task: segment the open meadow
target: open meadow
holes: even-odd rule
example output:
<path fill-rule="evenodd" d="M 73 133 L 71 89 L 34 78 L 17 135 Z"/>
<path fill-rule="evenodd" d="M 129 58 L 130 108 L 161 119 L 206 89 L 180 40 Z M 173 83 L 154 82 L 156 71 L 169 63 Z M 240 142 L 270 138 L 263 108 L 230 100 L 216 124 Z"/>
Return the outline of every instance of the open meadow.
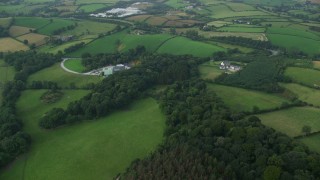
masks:
<path fill-rule="evenodd" d="M 289 90 L 297 96 L 297 98 L 301 100 L 302 101 L 306 102 L 315 106 L 319 106 L 320 108 L 320 100 L 319 102 L 320 96 L 320 90 L 314 89 L 297 84 L 292 83 L 288 84 L 284 84 L 284 82 L 281 86 Z"/>
<path fill-rule="evenodd" d="M 60 87 L 67 88 L 71 86 L 82 87 L 92 83 L 97 83 L 101 81 L 103 77 L 97 76 L 91 76 L 81 75 L 70 73 L 65 71 L 60 67 L 60 63 L 56 63 L 56 64 L 50 67 L 44 69 L 36 73 L 31 75 L 28 79 L 28 84 L 31 84 L 33 80 L 34 81 L 49 81 L 56 82 Z"/>
<path fill-rule="evenodd" d="M 269 94 L 257 91 L 250 90 L 234 87 L 220 85 L 214 84 L 207 84 L 209 90 L 213 91 L 214 92 L 224 101 L 227 106 L 231 108 L 231 110 L 238 112 L 252 112 L 255 106 L 256 107 L 260 109 L 258 110 L 265 110 L 272 109 L 280 107 L 283 103 L 288 103 L 290 102 L 286 99 L 278 96 L 277 95 Z"/>
<path fill-rule="evenodd" d="M 2 96 L 3 85 L 7 82 L 11 80 L 13 80 L 15 73 L 15 71 L 13 67 L 7 66 L 7 65 L 1 58 L 0 61 L 0 102 L 1 104 Z"/>
<path fill-rule="evenodd" d="M 40 46 L 46 44 L 49 39 L 49 37 L 44 35 L 34 33 L 31 33 L 17 37 L 17 39 L 23 42 L 23 41 L 27 40 L 28 42 L 28 44 L 35 44 L 36 46 Z"/>
<path fill-rule="evenodd" d="M 31 30 L 35 30 L 32 28 L 25 27 L 19 26 L 11 26 L 9 30 L 9 32 L 10 36 L 15 37 L 30 33 Z"/>
<path fill-rule="evenodd" d="M 10 52 L 8 51 L 13 52 L 23 50 L 28 50 L 29 48 L 29 47 L 22 43 L 12 38 L 8 38 L 10 37 L 6 38 L 0 38 L 0 44 L 1 44 L 0 48 L 0 52 Z"/>
<path fill-rule="evenodd" d="M 320 81 L 319 76 L 320 78 L 320 71 L 311 69 L 296 67 L 288 67 L 285 71 L 285 75 L 289 77 L 295 82 L 307 85 L 308 86 L 316 87 L 320 86 Z"/>
<path fill-rule="evenodd" d="M 25 131 L 29 133 L 33 138 L 33 143 L 30 151 L 26 154 L 20 157 L 0 175 L 0 179 L 50 180 L 63 179 L 77 180 L 96 179 L 112 179 L 116 177 L 118 173 L 124 172 L 133 160 L 144 157 L 153 151 L 162 141 L 163 131 L 165 124 L 164 118 L 155 100 L 151 99 L 140 100 L 131 105 L 128 109 L 116 112 L 106 117 L 92 121 L 88 121 L 50 131 L 46 131 L 39 128 L 37 121 L 43 114 L 54 107 L 60 107 L 65 108 L 68 103 L 75 100 L 88 93 L 87 91 L 64 91 L 64 98 L 53 104 L 44 104 L 39 99 L 42 94 L 46 90 L 33 90 L 23 92 L 23 93 L 17 105 L 18 113 L 25 125 Z"/>
<path fill-rule="evenodd" d="M 65 67 L 69 69 L 70 70 L 81 73 L 82 72 L 84 72 L 85 68 L 82 64 L 81 61 L 81 59 L 68 59 L 70 60 L 66 60 L 64 63 Z"/>
<path fill-rule="evenodd" d="M 220 62 L 216 61 L 217 62 L 210 62 L 212 61 L 204 63 L 199 66 L 200 77 L 203 79 L 207 80 L 213 80 L 223 73 L 224 72 L 226 71 L 219 69 Z"/>
<path fill-rule="evenodd" d="M 307 136 L 309 137 L 299 138 L 298 140 L 306 145 L 310 148 L 310 150 L 320 153 L 320 134 L 316 134 L 318 135 Z"/>
<path fill-rule="evenodd" d="M 302 131 L 302 127 L 306 125 L 311 127 L 311 132 L 315 132 L 320 131 L 320 123 L 319 119 L 320 115 L 320 109 L 309 107 L 295 107 L 293 108 L 287 109 L 268 113 L 262 114 L 257 115 L 265 125 L 273 128 L 278 131 L 288 135 L 288 136 L 293 137 L 301 135 L 303 135 Z"/>

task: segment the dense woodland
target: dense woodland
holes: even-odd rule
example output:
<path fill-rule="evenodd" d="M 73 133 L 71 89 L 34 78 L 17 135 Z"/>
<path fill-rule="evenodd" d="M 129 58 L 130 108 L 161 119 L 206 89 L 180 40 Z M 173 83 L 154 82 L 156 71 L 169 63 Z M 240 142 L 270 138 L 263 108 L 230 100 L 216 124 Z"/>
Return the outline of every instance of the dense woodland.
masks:
<path fill-rule="evenodd" d="M 319 154 L 311 152 L 303 145 L 282 134 L 276 132 L 270 128 L 264 126 L 257 117 L 250 117 L 246 119 L 231 120 L 229 111 L 215 95 L 207 92 L 205 83 L 198 79 L 176 83 L 168 87 L 160 96 L 161 107 L 167 118 L 166 122 L 167 126 L 165 134 L 166 139 L 159 149 L 147 158 L 142 160 L 136 160 L 121 177 L 125 179 L 217 179 L 273 179 L 314 179 L 320 176 L 320 158 Z"/>
<path fill-rule="evenodd" d="M 0 166 L 4 166 L 11 161 L 18 155 L 27 151 L 30 144 L 31 140 L 29 135 L 22 131 L 22 124 L 20 120 L 16 115 L 16 111 L 15 104 L 20 96 L 21 92 L 26 89 L 26 81 L 29 75 L 44 68 L 52 65 L 60 60 L 60 57 L 49 54 L 40 54 L 30 51 L 26 52 L 20 52 L 9 54 L 5 56 L 5 61 L 9 64 L 13 66 L 17 72 L 13 81 L 8 82 L 4 86 L 2 103 L 0 107 Z"/>

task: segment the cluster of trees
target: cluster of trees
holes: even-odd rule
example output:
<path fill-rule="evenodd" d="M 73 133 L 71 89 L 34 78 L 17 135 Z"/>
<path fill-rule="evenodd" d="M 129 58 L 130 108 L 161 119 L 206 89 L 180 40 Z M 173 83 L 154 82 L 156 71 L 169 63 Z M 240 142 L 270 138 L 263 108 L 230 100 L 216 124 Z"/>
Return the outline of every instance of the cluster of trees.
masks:
<path fill-rule="evenodd" d="M 75 29 L 78 25 L 76 22 L 75 24 L 60 28 L 61 29 L 57 29 L 53 31 L 53 35 L 58 35 L 66 31 Z"/>
<path fill-rule="evenodd" d="M 265 57 L 248 64 L 244 69 L 233 74 L 224 73 L 217 78 L 215 82 L 222 84 L 233 86 L 242 87 L 242 88 L 259 90 L 273 93 L 282 91 L 282 89 L 277 82 L 284 80 L 283 72 L 285 68 L 285 66 L 280 58 L 271 58 Z"/>
<path fill-rule="evenodd" d="M 219 98 L 206 90 L 206 84 L 202 81 L 198 79 L 194 79 L 175 83 L 168 87 L 163 93 L 160 98 L 160 105 L 163 111 L 166 115 L 166 121 L 165 140 L 158 150 L 145 159 L 134 161 L 124 174 L 121 175 L 121 179 L 237 179 L 303 179 L 314 179 L 320 176 L 320 155 L 309 151 L 305 146 L 285 135 L 276 132 L 272 129 L 264 126 L 257 117 L 250 117 L 245 119 L 231 120 L 229 111 L 224 105 Z"/>
<path fill-rule="evenodd" d="M 8 29 L 1 26 L 0 27 L 0 37 L 5 37 L 9 36 L 9 32 Z"/>
<path fill-rule="evenodd" d="M 83 42 L 79 43 L 78 43 L 69 47 L 68 46 L 65 50 L 64 48 L 64 52 L 67 53 L 65 54 L 73 52 L 79 49 L 80 49 L 80 48 L 85 46 L 85 43 Z"/>
<path fill-rule="evenodd" d="M 105 79 L 94 88 L 93 92 L 77 101 L 70 103 L 66 110 L 60 109 L 55 109 L 47 113 L 40 121 L 39 125 L 43 128 L 49 129 L 57 127 L 63 124 L 67 124 L 87 119 L 93 119 L 104 116 L 114 110 L 124 107 L 143 94 L 144 91 L 150 87 L 157 84 L 167 84 L 175 81 L 188 79 L 192 74 L 194 75 L 197 64 L 201 62 L 202 59 L 197 59 L 190 56 L 181 56 L 179 57 L 167 55 L 146 55 L 140 58 L 141 64 L 128 70 L 119 72 L 112 75 Z M 102 56 L 103 59 L 106 56 Z"/>
<path fill-rule="evenodd" d="M 14 81 L 7 82 L 4 86 L 2 97 L 3 97 L 1 106 L 0 107 L 0 167 L 5 165 L 12 161 L 18 155 L 27 151 L 31 141 L 30 136 L 22 131 L 22 124 L 16 115 L 16 110 L 15 105 L 21 93 L 26 87 L 26 82 L 27 78 L 30 74 L 35 72 L 41 69 L 51 65 L 61 59 L 57 56 L 54 56 L 50 54 L 38 54 L 32 51 L 27 52 L 19 52 L 7 54 L 4 58 L 5 62 L 13 66 L 17 72 Z"/>
<path fill-rule="evenodd" d="M 215 41 L 222 42 L 230 44 L 238 45 L 252 48 L 259 49 L 278 49 L 278 47 L 271 44 L 272 43 L 268 41 L 264 41 L 254 40 L 249 38 L 241 37 L 230 36 L 228 37 L 213 37 L 214 42 Z"/>

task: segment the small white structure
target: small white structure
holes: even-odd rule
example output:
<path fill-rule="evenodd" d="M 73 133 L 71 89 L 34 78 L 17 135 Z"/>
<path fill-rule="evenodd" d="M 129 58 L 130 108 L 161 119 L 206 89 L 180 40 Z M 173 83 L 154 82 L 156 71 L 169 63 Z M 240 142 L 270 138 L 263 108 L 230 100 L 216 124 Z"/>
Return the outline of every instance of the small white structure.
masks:
<path fill-rule="evenodd" d="M 224 70 L 235 71 L 233 72 L 241 70 L 241 67 L 240 66 L 230 65 L 232 64 L 228 61 L 224 61 L 220 63 L 220 69 L 222 70 Z"/>
<path fill-rule="evenodd" d="M 131 67 L 127 65 L 121 64 L 117 64 L 116 66 L 112 66 L 112 65 L 102 68 L 103 75 L 107 77 L 108 76 L 116 72 L 117 72 L 130 69 Z"/>

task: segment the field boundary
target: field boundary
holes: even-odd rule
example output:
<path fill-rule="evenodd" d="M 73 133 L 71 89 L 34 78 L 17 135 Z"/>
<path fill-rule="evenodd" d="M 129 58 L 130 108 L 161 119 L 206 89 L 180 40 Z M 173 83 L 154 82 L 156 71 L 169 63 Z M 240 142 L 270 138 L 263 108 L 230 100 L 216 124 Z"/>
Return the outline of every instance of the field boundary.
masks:
<path fill-rule="evenodd" d="M 156 52 L 167 42 L 172 39 L 176 38 L 178 36 L 175 36 L 171 37 L 162 42 L 154 51 L 155 52 Z"/>

